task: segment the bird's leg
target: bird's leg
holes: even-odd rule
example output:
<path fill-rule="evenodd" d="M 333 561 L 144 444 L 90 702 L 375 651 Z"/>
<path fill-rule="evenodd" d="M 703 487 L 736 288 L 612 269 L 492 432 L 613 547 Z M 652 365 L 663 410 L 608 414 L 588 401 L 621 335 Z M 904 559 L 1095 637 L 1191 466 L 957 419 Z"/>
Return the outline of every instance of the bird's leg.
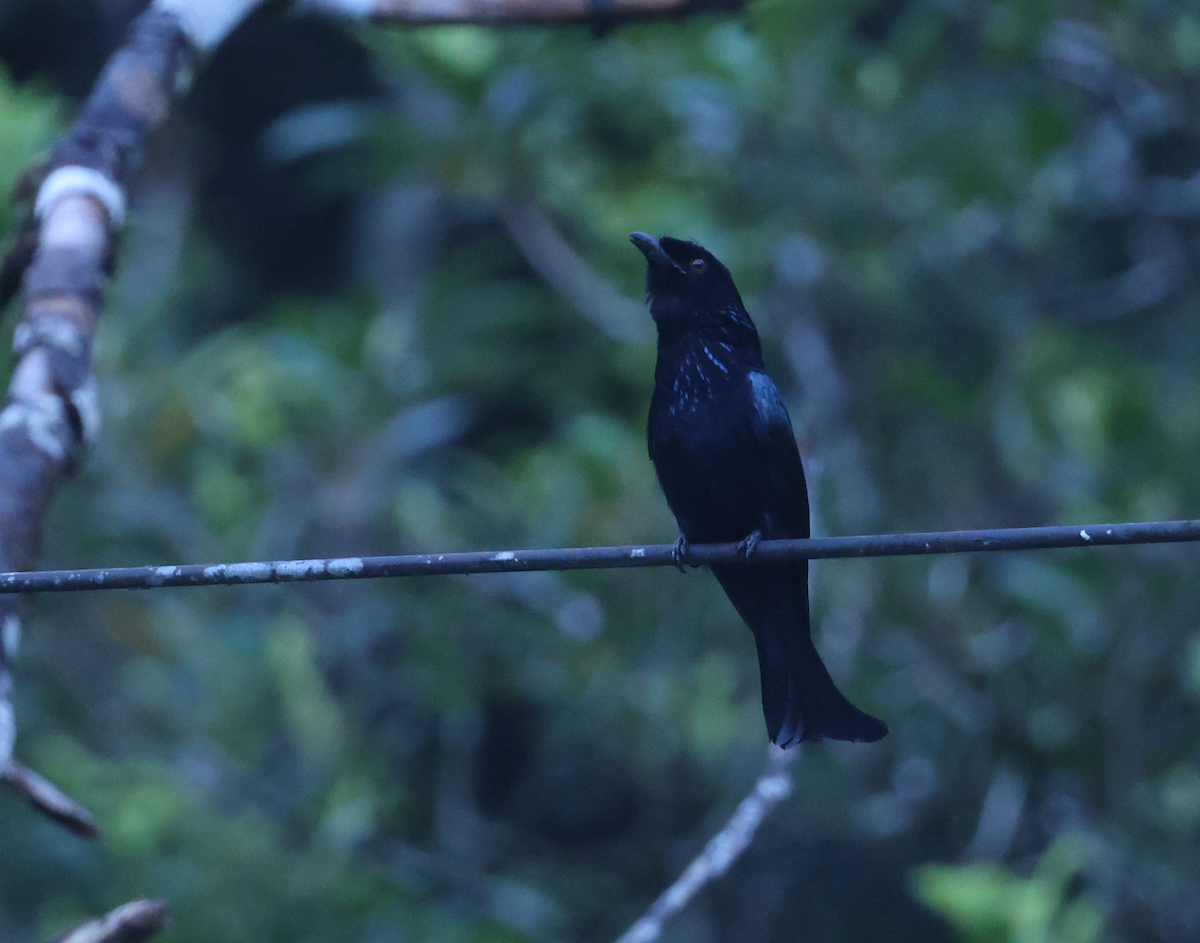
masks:
<path fill-rule="evenodd" d="M 687 571 L 683 559 L 689 551 L 690 544 L 685 535 L 681 533 L 672 546 L 671 554 L 672 560 L 681 573 Z"/>
<path fill-rule="evenodd" d="M 758 545 L 763 538 L 763 534 L 761 530 L 755 530 L 745 538 L 739 542 L 738 547 L 748 561 L 754 553 Z"/>

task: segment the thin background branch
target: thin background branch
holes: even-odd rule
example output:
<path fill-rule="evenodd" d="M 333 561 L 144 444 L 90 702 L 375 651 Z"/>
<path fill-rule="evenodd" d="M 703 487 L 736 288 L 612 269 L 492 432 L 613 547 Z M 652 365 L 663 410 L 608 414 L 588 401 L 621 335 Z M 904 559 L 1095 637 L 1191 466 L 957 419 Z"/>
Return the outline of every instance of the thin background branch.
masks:
<path fill-rule="evenodd" d="M 784 750 L 771 745 L 764 771 L 723 827 L 705 846 L 699 855 L 691 861 L 678 878 L 659 896 L 642 916 L 618 939 L 615 943 L 652 943 L 660 938 L 666 922 L 685 908 L 708 883 L 723 875 L 751 843 L 759 827 L 768 815 L 791 794 L 793 784 L 791 766 L 800 753 L 800 749 Z"/>
<path fill-rule="evenodd" d="M 39 774 L 10 758 L 9 762 L 0 773 L 0 780 L 27 799 L 37 810 L 81 837 L 92 838 L 98 835 L 99 831 L 90 812 Z"/>
<path fill-rule="evenodd" d="M 168 908 L 165 901 L 153 899 L 138 899 L 115 909 L 103 917 L 87 920 L 51 941 L 51 943 L 142 943 L 156 934 L 166 926 L 168 918 Z"/>
<path fill-rule="evenodd" d="M 649 340 L 652 334 L 643 303 L 626 297 L 617 292 L 609 281 L 595 271 L 579 254 L 549 216 L 531 200 L 510 200 L 498 206 L 501 218 L 520 251 L 537 273 L 584 317 L 609 337 L 620 340 L 640 342 Z"/>

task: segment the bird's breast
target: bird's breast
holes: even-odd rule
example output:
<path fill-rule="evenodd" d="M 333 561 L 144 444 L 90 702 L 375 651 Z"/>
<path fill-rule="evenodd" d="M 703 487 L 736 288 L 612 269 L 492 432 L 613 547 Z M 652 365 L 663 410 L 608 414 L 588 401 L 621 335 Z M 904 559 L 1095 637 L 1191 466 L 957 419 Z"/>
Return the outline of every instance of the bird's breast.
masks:
<path fill-rule="evenodd" d="M 681 531 L 693 540 L 736 540 L 762 526 L 762 483 L 757 481 L 759 464 L 751 430 L 750 405 L 745 372 L 730 368 L 723 372 L 718 366 L 693 358 L 690 369 L 659 376 L 651 406 L 648 428 L 650 453 L 667 501 L 679 521 Z"/>
<path fill-rule="evenodd" d="M 726 361 L 733 348 L 723 342 L 697 343 L 672 360 L 671 369 L 661 373 L 656 382 L 656 394 L 660 395 L 665 412 L 672 416 L 681 416 L 719 407 L 722 400 L 728 398 L 736 381 L 735 369 Z"/>

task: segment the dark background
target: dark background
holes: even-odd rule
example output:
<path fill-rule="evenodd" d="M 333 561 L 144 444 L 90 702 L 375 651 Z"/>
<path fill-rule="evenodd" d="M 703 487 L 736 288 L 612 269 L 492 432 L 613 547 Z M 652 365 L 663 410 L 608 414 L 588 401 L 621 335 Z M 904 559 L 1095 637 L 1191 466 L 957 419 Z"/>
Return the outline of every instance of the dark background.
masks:
<path fill-rule="evenodd" d="M 794 417 L 812 488 L 816 532 L 835 534 L 1190 517 L 1200 508 L 1200 288 L 1192 274 L 1200 243 L 1200 18 L 1190 3 L 755 0 L 742 14 L 614 29 L 371 28 L 267 9 L 218 50 L 155 145 L 140 184 L 95 352 L 105 424 L 100 443 L 53 509 L 43 562 L 56 567 L 668 541 L 676 536 L 642 443 L 655 354 L 631 229 L 698 239 L 733 269 Z M 0 794 L 0 940 L 29 943 L 138 895 L 167 897 L 175 917 L 164 943 L 607 941 L 627 926 L 717 829 L 762 768 L 765 742 L 752 640 L 706 573 L 631 571 L 44 597 L 31 607 L 17 669 L 18 755 L 95 811 L 105 835 L 88 845 Z M 881 744 L 810 746 L 796 767 L 796 791 L 741 860 L 668 930 L 667 940 L 712 943 L 1192 941 L 1200 932 L 1199 551 L 1179 546 L 823 563 L 813 569 L 818 646 L 853 700 L 892 726 Z M 68 122 L 138 3 L 0 0 L 0 184 L 7 187 Z"/>

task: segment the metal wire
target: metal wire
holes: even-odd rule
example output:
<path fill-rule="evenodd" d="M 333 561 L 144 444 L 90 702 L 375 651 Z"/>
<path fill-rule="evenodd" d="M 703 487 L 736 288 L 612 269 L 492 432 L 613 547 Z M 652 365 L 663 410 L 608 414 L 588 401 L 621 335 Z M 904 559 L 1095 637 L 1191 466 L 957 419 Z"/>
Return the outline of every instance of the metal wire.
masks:
<path fill-rule="evenodd" d="M 609 547 L 494 551 L 213 564 L 195 564 L 0 573 L 0 594 L 116 589 L 137 589 L 461 574 L 662 566 L 675 565 L 671 544 Z M 782 560 L 938 554 L 1200 541 L 1200 520 L 1073 526 L 1062 526 L 761 541 L 748 559 L 739 544 L 692 545 L 682 560 L 689 564 L 739 563 L 749 565 Z"/>

